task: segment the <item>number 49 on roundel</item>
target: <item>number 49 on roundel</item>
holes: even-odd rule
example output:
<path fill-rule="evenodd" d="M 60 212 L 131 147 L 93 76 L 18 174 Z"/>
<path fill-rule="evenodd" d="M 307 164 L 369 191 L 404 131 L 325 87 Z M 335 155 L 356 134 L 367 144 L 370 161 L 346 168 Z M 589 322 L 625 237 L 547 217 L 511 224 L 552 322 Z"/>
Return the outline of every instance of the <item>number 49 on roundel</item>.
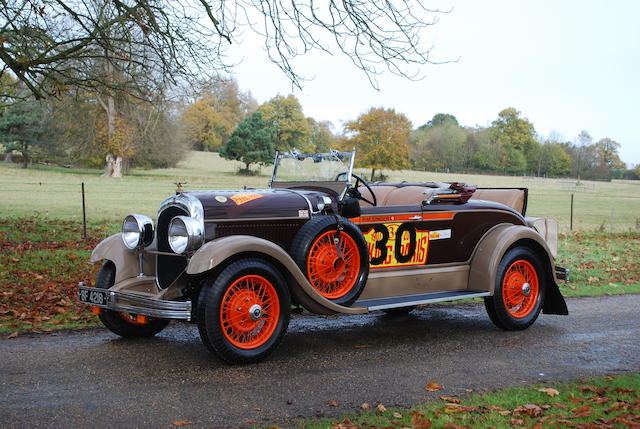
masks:
<path fill-rule="evenodd" d="M 123 219 L 122 232 L 109 237 L 95 247 L 90 262 L 101 263 L 94 285 L 79 284 L 78 299 L 90 306 L 106 327 L 122 337 L 147 337 L 162 331 L 173 318 L 196 324 L 204 346 L 219 358 L 230 363 L 251 363 L 265 358 L 277 348 L 288 328 L 292 304 L 319 314 L 360 314 L 377 311 L 404 315 L 420 304 L 483 297 L 488 316 L 501 329 L 516 330 L 528 328 L 541 314 L 569 314 L 557 283 L 568 278 L 568 270 L 556 265 L 557 223 L 552 219 L 527 216 L 527 188 L 478 188 L 460 183 L 369 183 L 353 173 L 355 152 L 332 152 L 306 155 L 296 151 L 276 154 L 272 177 L 265 189 L 237 190 L 181 191 L 161 202 L 154 221 L 149 215 L 132 214 Z"/>

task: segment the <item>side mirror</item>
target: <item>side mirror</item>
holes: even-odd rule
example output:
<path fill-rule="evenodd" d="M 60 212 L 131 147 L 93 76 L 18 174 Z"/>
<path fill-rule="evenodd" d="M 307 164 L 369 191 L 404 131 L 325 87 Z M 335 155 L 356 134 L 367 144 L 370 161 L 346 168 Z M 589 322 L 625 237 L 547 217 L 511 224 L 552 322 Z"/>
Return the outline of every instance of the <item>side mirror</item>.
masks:
<path fill-rule="evenodd" d="M 361 216 L 361 211 L 359 202 L 357 198 L 349 197 L 345 197 L 339 204 L 340 215 L 346 218 L 353 218 Z"/>

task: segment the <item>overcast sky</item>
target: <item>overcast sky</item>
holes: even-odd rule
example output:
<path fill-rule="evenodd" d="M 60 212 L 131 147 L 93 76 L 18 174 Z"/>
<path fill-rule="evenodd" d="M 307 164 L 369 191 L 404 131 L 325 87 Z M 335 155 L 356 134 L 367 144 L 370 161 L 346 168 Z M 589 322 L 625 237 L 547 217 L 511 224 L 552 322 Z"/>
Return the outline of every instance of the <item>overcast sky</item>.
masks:
<path fill-rule="evenodd" d="M 425 78 L 417 82 L 408 81 L 388 73 L 378 77 L 380 92 L 372 88 L 363 73 L 354 67 L 348 59 L 323 53 L 308 54 L 294 62 L 296 70 L 311 80 L 303 83 L 303 90 L 295 90 L 276 66 L 269 62 L 259 42 L 245 32 L 243 42 L 233 48 L 242 58 L 235 75 L 242 90 L 250 90 L 261 104 L 277 94 L 295 94 L 301 101 L 305 114 L 319 120 L 330 120 L 340 129 L 344 121 L 353 119 L 372 106 L 392 108 L 407 115 L 415 126 L 423 124 L 438 112 L 454 114 L 463 125 L 489 125 L 505 107 L 515 107 L 535 125 L 537 132 L 546 136 L 555 129 L 566 140 L 573 140 L 582 129 L 586 130 L 597 140 L 608 136 L 621 144 L 621 159 L 627 163 L 640 164 L 640 25 L 640 2 L 636 1 L 463 1 L 440 1 L 436 3 L 425 0 L 426 5 L 454 9 L 425 33 L 424 46 L 435 45 L 432 58 L 436 60 L 460 60 L 450 64 L 423 66 Z"/>

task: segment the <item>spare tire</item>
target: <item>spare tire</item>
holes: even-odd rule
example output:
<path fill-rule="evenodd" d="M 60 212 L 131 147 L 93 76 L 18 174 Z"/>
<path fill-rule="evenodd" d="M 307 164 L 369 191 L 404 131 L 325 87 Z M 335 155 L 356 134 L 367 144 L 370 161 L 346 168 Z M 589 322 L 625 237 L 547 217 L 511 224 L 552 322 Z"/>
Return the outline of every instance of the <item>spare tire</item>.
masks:
<path fill-rule="evenodd" d="M 344 218 L 333 216 L 321 216 L 309 220 L 298 232 L 294 238 L 290 252 L 292 257 L 315 289 L 324 297 L 339 305 L 350 305 L 357 299 L 362 292 L 367 280 L 369 269 L 369 252 L 364 237 L 356 225 Z M 338 220 L 342 229 L 338 231 Z"/>

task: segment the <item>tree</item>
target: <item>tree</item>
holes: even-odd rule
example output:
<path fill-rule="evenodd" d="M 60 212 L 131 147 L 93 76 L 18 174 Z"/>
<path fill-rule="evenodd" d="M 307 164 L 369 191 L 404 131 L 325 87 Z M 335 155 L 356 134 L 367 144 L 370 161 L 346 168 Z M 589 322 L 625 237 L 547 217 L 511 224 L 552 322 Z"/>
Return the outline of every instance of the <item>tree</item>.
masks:
<path fill-rule="evenodd" d="M 261 112 L 255 112 L 239 123 L 226 144 L 221 147 L 220 154 L 223 158 L 227 159 L 240 161 L 245 164 L 245 169 L 240 171 L 244 173 L 250 173 L 250 164 L 257 163 L 263 165 L 273 162 L 274 153 L 273 140 L 275 136 L 275 130 L 271 127 L 267 121 L 263 120 Z"/>
<path fill-rule="evenodd" d="M 200 150 L 217 151 L 227 140 L 239 122 L 248 114 L 254 111 L 256 103 L 249 93 L 242 93 L 234 79 L 215 79 L 204 84 L 200 96 L 197 100 L 186 107 L 182 115 L 182 120 L 185 130 L 186 136 L 193 148 Z"/>
<path fill-rule="evenodd" d="M 502 166 L 506 171 L 517 172 L 523 172 L 527 169 L 532 171 L 536 169 L 539 157 L 539 143 L 535 140 L 536 133 L 533 124 L 526 119 L 520 117 L 521 112 L 511 107 L 501 111 L 496 120 L 492 122 L 492 129 L 493 139 L 498 143 L 503 146 L 507 156 L 504 160 L 510 164 Z M 525 161 L 524 166 L 522 162 L 523 158 Z"/>
<path fill-rule="evenodd" d="M 542 145 L 540 153 L 540 164 L 538 174 L 540 175 L 553 177 L 564 176 L 570 173 L 571 169 L 571 159 L 560 142 L 547 141 Z"/>
<path fill-rule="evenodd" d="M 304 115 L 299 100 L 293 95 L 286 96 L 278 95 L 262 105 L 258 109 L 262 114 L 263 119 L 269 123 L 276 131 L 275 144 L 276 150 L 283 151 L 288 151 L 294 149 L 302 150 L 304 152 L 313 152 L 314 148 L 310 146 L 310 140 L 311 130 L 310 125 Z"/>
<path fill-rule="evenodd" d="M 408 152 L 408 144 L 412 125 L 408 118 L 403 114 L 396 113 L 394 109 L 372 108 L 367 112 L 361 115 L 354 121 L 346 122 L 345 131 L 351 135 L 347 143 L 355 147 L 359 155 L 357 161 L 359 166 L 371 168 L 371 180 L 375 181 L 375 169 L 400 169 L 409 167 Z"/>
<path fill-rule="evenodd" d="M 459 127 L 459 124 L 457 119 L 454 115 L 450 114 L 440 113 L 436 113 L 430 121 L 418 128 L 420 129 L 425 128 L 443 126 L 449 124 Z"/>
<path fill-rule="evenodd" d="M 20 152 L 22 159 L 22 167 L 27 168 L 31 160 L 34 148 L 42 145 L 46 143 L 45 138 L 47 128 L 48 114 L 45 104 L 31 99 L 24 99 L 4 107 L 0 111 L 0 141 L 5 147 L 5 153 L 9 153 L 14 150 Z"/>
<path fill-rule="evenodd" d="M 619 143 L 607 137 L 601 139 L 595 144 L 595 148 L 598 158 L 598 167 L 600 178 L 615 179 L 622 178 L 627 166 L 620 158 L 618 152 L 620 147 Z"/>
<path fill-rule="evenodd" d="M 312 118 L 307 118 L 310 130 L 310 142 L 311 150 L 308 152 L 313 152 L 322 153 L 327 152 L 331 149 L 337 147 L 338 143 L 336 136 L 332 133 L 333 125 L 330 121 L 321 121 L 319 122 Z"/>
<path fill-rule="evenodd" d="M 413 162 L 416 167 L 427 170 L 439 170 L 458 171 L 466 167 L 465 148 L 467 141 L 467 132 L 459 126 L 457 119 L 452 115 L 439 113 L 434 116 L 432 120 L 420 127 L 412 135 L 411 142 L 414 149 L 414 153 Z"/>
<path fill-rule="evenodd" d="M 421 39 L 427 29 L 437 22 L 439 10 L 429 10 L 418 0 L 390 0 L 383 3 L 354 0 L 339 2 L 292 2 L 285 0 L 239 0 L 235 1 L 187 0 L 58 0 L 51 2 L 36 0 L 3 0 L 0 10 L 0 59 L 29 89 L 38 98 L 58 95 L 73 87 L 134 90 L 128 83 L 146 78 L 164 86 L 180 79 L 190 79 L 201 74 L 224 72 L 234 64 L 225 56 L 247 29 L 262 37 L 270 59 L 299 87 L 301 78 L 292 67 L 292 60 L 310 50 L 318 50 L 330 53 L 341 52 L 376 85 L 374 76 L 385 68 L 396 74 L 411 78 L 417 74 L 415 66 L 430 63 L 430 48 L 423 49 Z M 123 79 L 113 83 L 104 73 L 104 67 L 94 68 L 96 59 L 104 60 Z"/>

